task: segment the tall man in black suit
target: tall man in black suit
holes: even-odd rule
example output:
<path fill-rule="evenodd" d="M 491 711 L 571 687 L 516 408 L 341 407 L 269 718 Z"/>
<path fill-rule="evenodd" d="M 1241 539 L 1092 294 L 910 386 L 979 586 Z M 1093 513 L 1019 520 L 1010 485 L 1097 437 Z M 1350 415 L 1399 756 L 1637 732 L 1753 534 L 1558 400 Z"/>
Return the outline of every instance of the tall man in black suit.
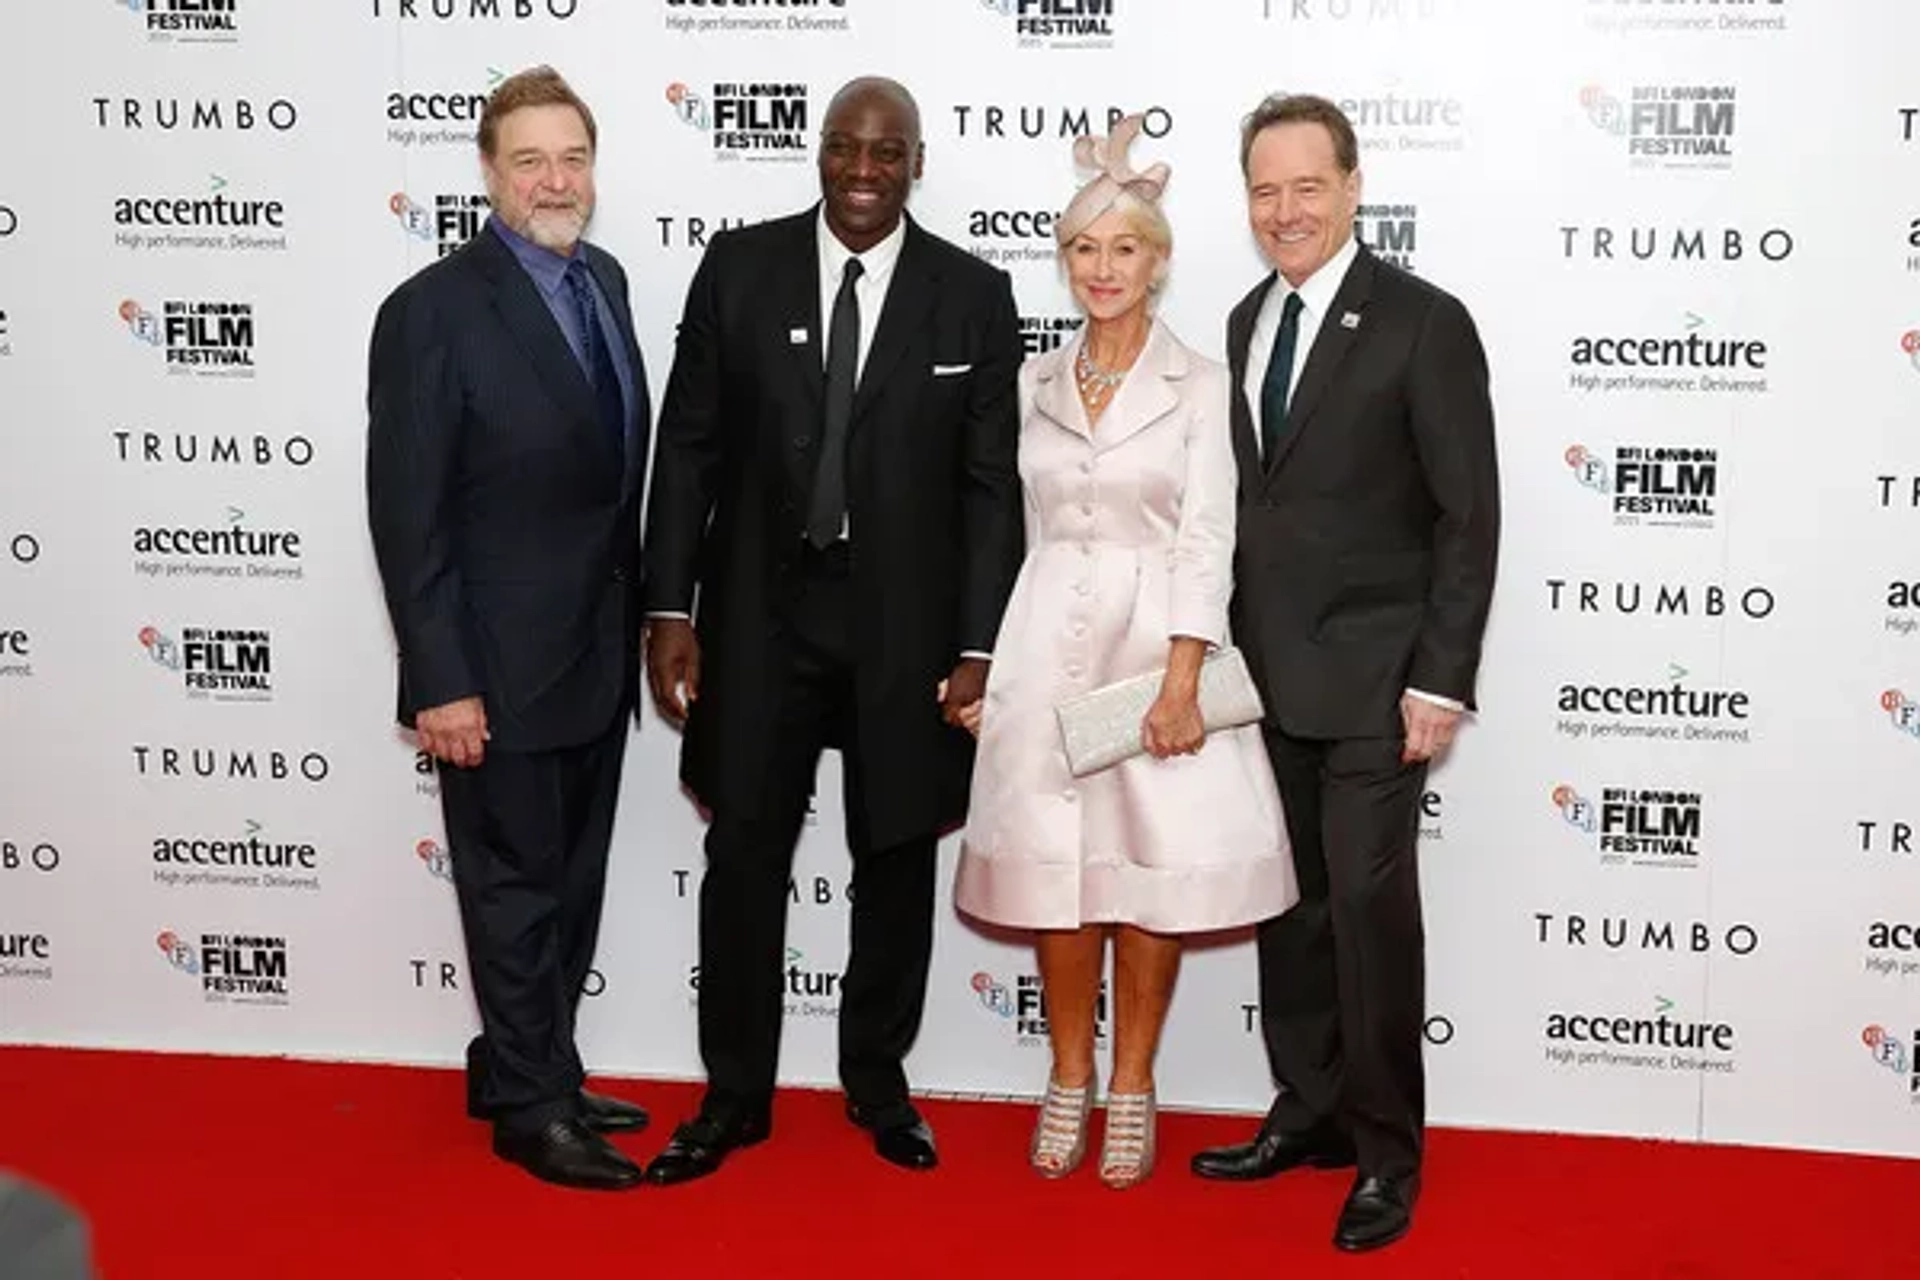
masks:
<path fill-rule="evenodd" d="M 840 1072 L 853 1122 L 871 1131 L 880 1156 L 911 1169 L 936 1164 L 933 1136 L 910 1102 L 902 1061 L 920 1025 L 932 941 L 936 834 L 964 814 L 973 740 L 956 718 L 981 693 L 1002 610 L 1023 553 L 1022 507 L 1016 471 L 1018 328 L 1008 277 L 921 229 L 903 210 L 923 161 L 918 107 L 896 82 L 862 78 L 840 89 L 826 111 L 818 162 L 822 202 L 807 212 L 716 236 L 691 283 L 663 409 L 647 524 L 648 676 L 657 707 L 685 727 L 681 777 L 712 814 L 700 900 L 699 1038 L 709 1084 L 699 1113 L 648 1167 L 649 1179 L 668 1184 L 711 1173 L 731 1151 L 768 1136 L 783 1009 L 784 936 L 790 866 L 823 747 L 842 750 L 846 828 L 853 863 L 851 947 L 840 1004 Z"/>
<path fill-rule="evenodd" d="M 1333 1239 L 1349 1251 L 1388 1245 L 1407 1231 L 1419 1185 L 1424 1119 L 1424 941 L 1416 856 L 1418 814 L 1429 762 L 1446 748 L 1471 701 L 1494 580 L 1498 532 L 1498 480 L 1487 366 L 1473 322 L 1456 298 L 1378 259 L 1352 238 L 1361 185 L 1355 133 L 1340 108 L 1320 97 L 1270 97 L 1244 122 L 1242 154 L 1253 234 L 1274 269 L 1231 313 L 1227 329 L 1240 494 L 1233 628 L 1268 707 L 1267 740 L 1287 815 L 1303 897 L 1295 908 L 1260 927 L 1258 942 L 1263 1033 L 1280 1092 L 1254 1142 L 1197 1154 L 1195 1173 L 1229 1180 L 1265 1177 L 1298 1165 L 1359 1168 Z"/>
<path fill-rule="evenodd" d="M 549 67 L 508 78 L 491 96 L 479 125 L 479 153 L 494 214 L 471 243 L 406 280 L 381 306 L 371 343 L 367 480 L 372 536 L 400 654 L 399 715 L 440 762 L 443 811 L 482 1034 L 468 1049 L 468 1112 L 493 1121 L 494 1151 L 549 1182 L 596 1188 L 637 1186 L 641 1171 L 600 1135 L 644 1126 L 646 1114 L 630 1104 L 586 1093 L 573 1027 L 596 941 L 621 762 L 639 679 L 639 484 L 647 448 L 648 394 L 622 270 L 610 255 L 580 239 L 593 210 L 596 129 L 589 109 Z"/>

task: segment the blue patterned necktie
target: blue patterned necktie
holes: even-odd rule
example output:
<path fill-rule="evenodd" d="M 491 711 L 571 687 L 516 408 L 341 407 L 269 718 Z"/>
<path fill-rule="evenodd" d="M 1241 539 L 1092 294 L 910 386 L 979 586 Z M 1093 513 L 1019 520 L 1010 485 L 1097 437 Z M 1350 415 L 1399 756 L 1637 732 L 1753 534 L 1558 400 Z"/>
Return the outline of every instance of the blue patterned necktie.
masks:
<path fill-rule="evenodd" d="M 1262 459 L 1265 464 L 1271 462 L 1280 443 L 1287 413 L 1302 302 L 1298 292 L 1292 292 L 1285 298 L 1281 318 L 1263 380 L 1261 398 L 1262 430 Z"/>
<path fill-rule="evenodd" d="M 618 376 L 599 316 L 599 311 L 583 257 L 578 250 L 568 265 L 565 276 L 574 305 L 582 341 L 582 362 L 592 388 L 600 420 L 618 447 L 625 449 L 626 423 L 623 397 Z"/>

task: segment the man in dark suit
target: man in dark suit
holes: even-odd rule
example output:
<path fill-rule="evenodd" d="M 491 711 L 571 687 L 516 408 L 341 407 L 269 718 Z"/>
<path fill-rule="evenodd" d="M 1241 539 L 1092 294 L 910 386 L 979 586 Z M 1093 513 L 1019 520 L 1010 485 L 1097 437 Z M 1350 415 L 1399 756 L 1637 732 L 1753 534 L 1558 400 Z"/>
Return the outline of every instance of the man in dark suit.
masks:
<path fill-rule="evenodd" d="M 1472 319 L 1456 298 L 1378 259 L 1352 238 L 1361 185 L 1355 134 L 1340 108 L 1320 97 L 1269 97 L 1244 123 L 1242 154 L 1253 234 L 1274 269 L 1230 314 L 1228 336 L 1240 494 L 1233 629 L 1267 705 L 1266 734 L 1294 845 L 1302 901 L 1258 930 L 1262 1032 L 1280 1092 L 1254 1142 L 1197 1154 L 1195 1173 L 1228 1180 L 1266 1177 L 1299 1165 L 1359 1168 L 1335 1231 L 1335 1244 L 1351 1251 L 1387 1245 L 1407 1231 L 1418 1192 L 1424 1123 L 1424 941 L 1416 856 L 1418 813 L 1429 762 L 1446 748 L 1471 701 L 1495 574 L 1499 499 L 1487 366 Z"/>
<path fill-rule="evenodd" d="M 616 795 L 639 667 L 639 483 L 647 447 L 648 395 L 622 270 L 610 255 L 580 239 L 593 210 L 596 129 L 588 108 L 550 67 L 506 79 L 490 98 L 479 125 L 479 153 L 494 214 L 472 242 L 404 282 L 381 306 L 371 342 L 367 479 L 372 536 L 400 654 L 399 715 L 441 764 L 442 806 L 482 1034 L 468 1049 L 468 1112 L 492 1120 L 494 1151 L 549 1182 L 600 1189 L 638 1185 L 641 1170 L 600 1135 L 646 1124 L 639 1107 L 584 1092 L 574 1017 L 595 949 Z"/>
<path fill-rule="evenodd" d="M 853 865 L 851 949 L 841 989 L 839 1066 L 852 1121 L 872 1132 L 879 1155 L 909 1169 L 935 1166 L 934 1138 L 910 1102 L 902 1061 L 920 1025 L 932 941 L 936 834 L 964 816 L 972 743 L 958 712 L 980 697 L 1002 610 L 1024 549 L 1016 465 L 1018 329 L 1008 276 L 920 229 L 903 211 L 923 158 L 917 106 L 896 82 L 865 78 L 844 86 L 829 105 L 819 145 L 820 204 L 804 213 L 716 236 L 691 283 L 662 414 L 647 524 L 648 676 L 657 707 L 685 728 L 681 777 L 711 814 L 700 900 L 699 1036 L 709 1084 L 699 1113 L 648 1167 L 649 1179 L 669 1184 L 711 1173 L 730 1152 L 768 1136 L 783 1009 L 783 951 L 790 865 L 823 747 L 842 750 L 845 822 Z"/>

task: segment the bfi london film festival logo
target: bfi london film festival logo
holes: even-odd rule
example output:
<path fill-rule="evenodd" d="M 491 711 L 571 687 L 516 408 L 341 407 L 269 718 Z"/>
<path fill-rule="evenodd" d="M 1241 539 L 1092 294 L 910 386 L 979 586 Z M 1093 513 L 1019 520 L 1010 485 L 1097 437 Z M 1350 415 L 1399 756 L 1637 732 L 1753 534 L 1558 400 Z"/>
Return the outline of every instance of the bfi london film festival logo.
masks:
<path fill-rule="evenodd" d="M 291 977 L 288 944 L 283 937 L 260 934 L 202 933 L 195 939 L 166 928 L 156 935 L 156 945 L 167 962 L 177 973 L 198 979 L 206 1003 L 285 1007 L 291 1003 Z"/>
<path fill-rule="evenodd" d="M 320 853 L 311 841 L 262 837 L 263 824 L 249 818 L 238 836 L 177 835 L 157 834 L 152 841 L 153 882 L 171 888 L 216 887 L 304 892 L 320 891 Z"/>
<path fill-rule="evenodd" d="M 117 5 L 140 17 L 150 43 L 208 44 L 235 44 L 240 38 L 239 0 L 114 0 Z"/>
<path fill-rule="evenodd" d="M 255 355 L 257 332 L 252 304 L 227 300 L 166 300 L 158 311 L 150 310 L 134 299 L 124 299 L 116 312 L 135 340 L 164 352 L 164 368 L 169 375 L 250 380 L 257 375 Z"/>
<path fill-rule="evenodd" d="M 1623 100 L 1602 86 L 1591 84 L 1581 88 L 1578 102 L 1595 128 L 1622 142 L 1631 167 L 1643 169 L 1722 170 L 1732 169 L 1736 128 L 1737 90 L 1731 85 L 1634 85 Z"/>
<path fill-rule="evenodd" d="M 439 193 L 429 197 L 430 203 L 419 203 L 402 191 L 389 196 L 388 207 L 408 237 L 434 247 L 437 257 L 445 257 L 462 247 L 480 230 L 490 212 L 490 203 L 485 195 L 471 194 Z"/>
<path fill-rule="evenodd" d="M 1590 333 L 1576 335 L 1570 342 L 1568 388 L 1583 393 L 1647 392 L 1673 394 L 1766 394 L 1769 389 L 1767 375 L 1770 352 L 1767 342 L 1756 338 L 1715 336 L 1707 330 L 1707 321 L 1696 313 L 1684 312 L 1677 333 Z"/>
<path fill-rule="evenodd" d="M 1737 34 L 1777 32 L 1787 30 L 1790 0 L 1586 0 L 1586 25 L 1593 30 L 1614 34 L 1720 33 Z"/>
<path fill-rule="evenodd" d="M 1077 315 L 1021 315 L 1018 321 L 1020 338 L 1024 357 L 1040 355 L 1057 349 L 1070 339 L 1081 327 L 1084 319 Z"/>
<path fill-rule="evenodd" d="M 188 699 L 224 702 L 270 702 L 274 697 L 273 645 L 270 632 L 263 628 L 227 628 L 191 627 L 169 631 L 150 625 L 141 628 L 137 637 L 151 664 L 178 677 Z"/>
<path fill-rule="evenodd" d="M 1120 0 L 973 0 L 977 7 L 994 14 L 1010 28 L 1017 48 L 1062 50 L 1113 49 L 1116 43 L 1116 9 L 1120 7 Z"/>
<path fill-rule="evenodd" d="M 1049 1024 L 1044 987 L 1038 974 L 1020 972 L 1008 984 L 985 970 L 972 974 L 970 985 L 982 1008 L 1008 1023 L 1016 1046 L 1042 1048 L 1049 1046 Z M 1109 1033 L 1109 996 L 1107 984 L 1103 978 L 1096 994 L 1095 1013 L 1095 1037 L 1098 1042 L 1107 1043 Z"/>
<path fill-rule="evenodd" d="M 717 81 L 705 92 L 677 80 L 666 87 L 665 99 L 684 126 L 710 138 L 715 161 L 804 162 L 811 154 L 808 86 L 798 82 Z"/>
<path fill-rule="evenodd" d="M 174 96 L 147 98 L 92 96 L 96 129 L 129 133 L 192 133 L 225 132 L 272 134 L 287 134 L 299 125 L 299 107 L 288 98 L 182 98 Z"/>
<path fill-rule="evenodd" d="M 1655 994 L 1650 1011 L 1554 1009 L 1544 1016 L 1543 1043 L 1546 1062 L 1568 1070 L 1604 1070 L 1643 1075 L 1661 1072 L 1700 1074 L 1733 1074 L 1737 1069 L 1737 1034 L 1733 1025 L 1724 1021 L 1693 1018 L 1677 1014 L 1674 1000 Z"/>
<path fill-rule="evenodd" d="M 1046 209 L 974 208 L 966 214 L 967 247 L 974 256 L 986 262 L 1007 266 L 1023 263 L 1052 262 L 1057 255 L 1054 227 L 1059 211 Z"/>
<path fill-rule="evenodd" d="M 1607 786 L 1587 793 L 1564 782 L 1554 788 L 1550 796 L 1566 827 L 1578 833 L 1597 854 L 1601 866 L 1630 866 L 1692 869 L 1699 866 L 1703 803 L 1700 792 L 1660 787 Z"/>
<path fill-rule="evenodd" d="M 851 33 L 852 21 L 844 12 L 849 0 L 664 0 L 666 32 L 687 35 L 753 35 L 769 37 L 785 34 Z M 775 13 L 757 12 L 773 8 Z"/>
<path fill-rule="evenodd" d="M 305 577 L 303 538 L 298 530 L 287 528 L 262 528 L 250 522 L 244 509 L 227 507 L 224 525 L 150 524 L 135 527 L 131 535 L 132 567 L 137 576 L 161 578 L 198 577 L 228 581 L 251 580 L 299 580 Z"/>
<path fill-rule="evenodd" d="M 414 855 L 429 876 L 446 883 L 453 883 L 452 859 L 451 850 L 435 839 L 427 837 L 417 841 L 414 846 Z"/>
<path fill-rule="evenodd" d="M 1577 740 L 1632 743 L 1638 746 L 1654 742 L 1680 742 L 1730 746 L 1750 743 L 1754 736 L 1752 694 L 1740 687 L 1725 688 L 1695 683 L 1686 667 L 1669 662 L 1665 679 L 1636 682 L 1563 681 L 1555 691 L 1556 733 Z"/>
<path fill-rule="evenodd" d="M 1578 485 L 1607 499 L 1616 527 L 1710 530 L 1717 526 L 1720 483 L 1718 450 L 1701 446 L 1619 445 L 1600 451 L 1577 443 L 1567 447 L 1562 458 Z"/>
<path fill-rule="evenodd" d="M 134 251 L 279 252 L 290 248 L 286 204 L 278 199 L 228 194 L 229 180 L 217 173 L 207 175 L 205 190 L 195 195 L 155 193 L 115 196 L 113 203 L 114 245 Z"/>
<path fill-rule="evenodd" d="M 1791 258 L 1796 246 L 1791 231 L 1782 226 L 1747 227 L 1659 224 L 1562 224 L 1556 227 L 1563 260 L 1624 266 L 1641 263 L 1686 264 L 1699 266 L 1738 265 L 1777 265 Z"/>
<path fill-rule="evenodd" d="M 810 965 L 802 949 L 788 945 L 785 954 L 785 966 L 780 977 L 784 1014 L 789 1018 L 837 1019 L 839 1014 L 840 989 L 843 975 L 838 971 L 818 969 Z M 696 963 L 688 968 L 688 1008 L 698 1008 L 700 969 Z"/>
<path fill-rule="evenodd" d="M 1880 706 L 1888 716 L 1894 730 L 1906 736 L 1920 739 L 1920 702 L 1915 702 L 1897 688 L 1889 688 L 1880 695 Z"/>
<path fill-rule="evenodd" d="M 1909 1105 L 1920 1106 L 1920 1028 L 1911 1031 L 1905 1041 L 1880 1024 L 1871 1024 L 1862 1029 L 1861 1040 L 1876 1065 L 1904 1081 Z"/>
<path fill-rule="evenodd" d="M 1457 154 L 1467 150 L 1466 107 L 1460 99 L 1442 95 L 1418 95 L 1389 90 L 1375 95 L 1339 98 L 1337 103 L 1353 125 L 1363 154 Z"/>
<path fill-rule="evenodd" d="M 1378 257 L 1408 272 L 1417 272 L 1416 256 L 1418 249 L 1418 205 L 1405 203 L 1360 204 L 1356 209 L 1353 229 L 1355 237 Z"/>
<path fill-rule="evenodd" d="M 402 147 L 476 147 L 479 123 L 490 94 L 506 76 L 501 69 L 490 66 L 485 69 L 482 90 L 447 88 L 416 90 L 395 89 L 387 94 L 384 109 L 388 143 Z"/>
<path fill-rule="evenodd" d="M 0 981 L 52 981 L 54 977 L 54 944 L 46 933 L 23 931 L 0 926 Z"/>
<path fill-rule="evenodd" d="M 496 22 L 568 21 L 577 16 L 582 0 L 371 0 L 373 18 L 453 24 Z"/>

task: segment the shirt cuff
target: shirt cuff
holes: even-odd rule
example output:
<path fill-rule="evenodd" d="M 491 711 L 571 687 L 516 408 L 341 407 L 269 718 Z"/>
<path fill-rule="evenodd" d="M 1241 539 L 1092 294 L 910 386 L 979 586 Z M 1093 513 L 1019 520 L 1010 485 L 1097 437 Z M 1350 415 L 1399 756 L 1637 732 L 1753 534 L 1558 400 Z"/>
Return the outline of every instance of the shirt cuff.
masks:
<path fill-rule="evenodd" d="M 1463 712 L 1467 709 L 1462 701 L 1452 698 L 1409 687 L 1405 690 L 1406 694 L 1432 704 L 1457 712 Z"/>
<path fill-rule="evenodd" d="M 992 653 L 975 650 L 964 650 L 960 655 L 963 660 L 970 659 L 974 659 L 991 662 L 992 658 Z"/>
<path fill-rule="evenodd" d="M 650 619 L 667 619 L 688 620 L 692 619 L 690 613 L 674 611 L 652 611 L 645 616 Z"/>

